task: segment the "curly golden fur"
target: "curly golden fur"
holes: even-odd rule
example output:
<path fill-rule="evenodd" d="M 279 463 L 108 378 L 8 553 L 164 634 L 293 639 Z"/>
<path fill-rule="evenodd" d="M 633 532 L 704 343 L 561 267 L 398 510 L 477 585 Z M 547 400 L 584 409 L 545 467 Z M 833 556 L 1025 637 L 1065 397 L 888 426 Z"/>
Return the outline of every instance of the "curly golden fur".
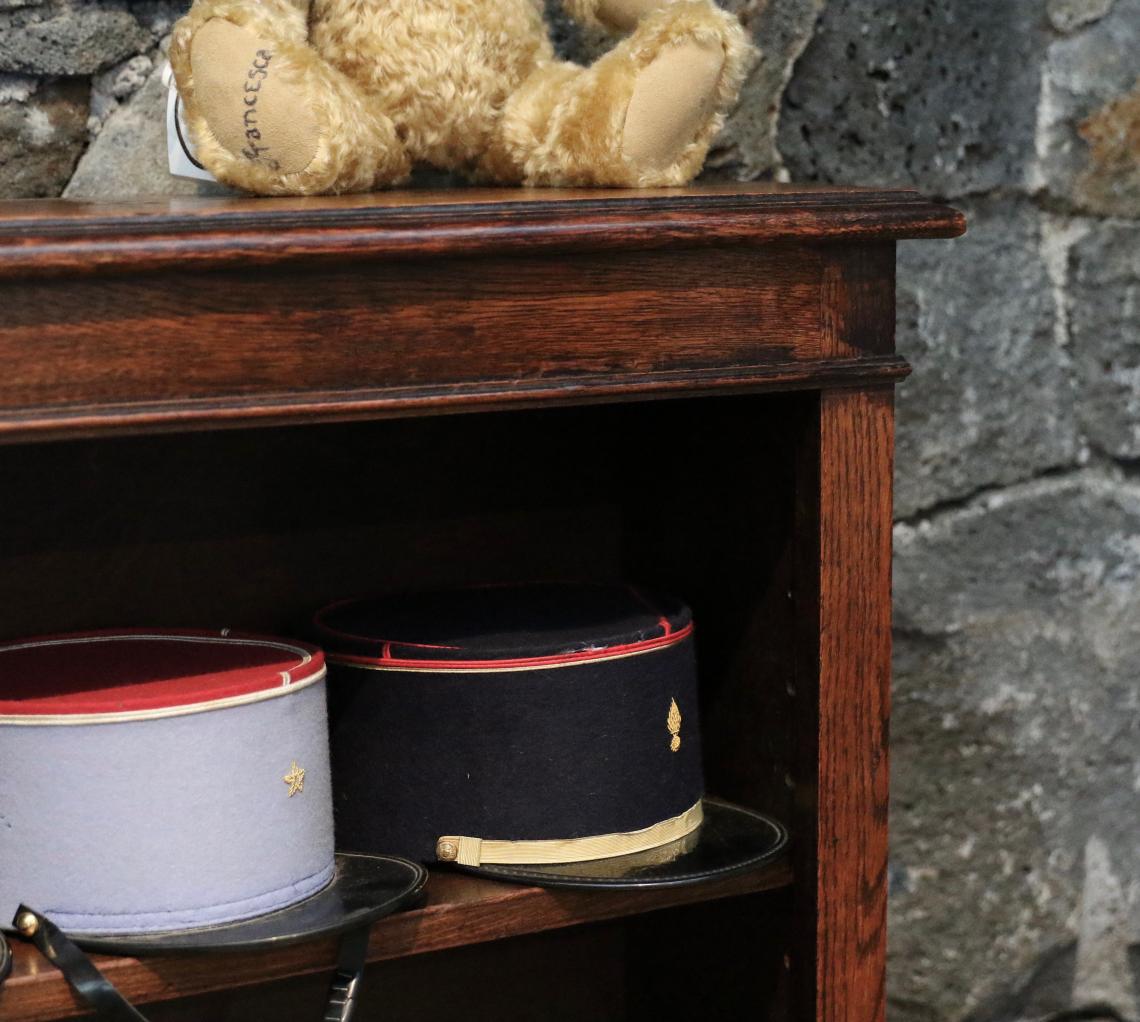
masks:
<path fill-rule="evenodd" d="M 565 0 L 574 15 L 595 24 L 620 25 L 639 18 L 631 34 L 588 68 L 555 59 L 538 0 L 198 0 L 175 28 L 170 58 L 200 159 L 221 181 L 259 194 L 306 194 L 363 191 L 400 183 L 419 162 L 488 182 L 557 185 L 659 186 L 685 183 L 699 172 L 710 143 L 735 99 L 753 52 L 738 21 L 706 0 Z M 271 157 L 274 141 L 253 114 L 262 88 L 261 103 L 305 112 L 320 128 L 310 164 L 287 173 Z M 208 63 L 221 58 L 195 47 L 200 29 L 213 19 L 223 19 L 247 33 L 248 53 L 263 55 L 255 66 L 226 55 L 222 68 Z M 639 76 L 670 47 L 680 47 L 664 94 L 635 106 L 654 123 L 627 124 Z M 625 142 L 634 129 L 659 148 L 654 159 L 630 158 Z M 220 141 L 242 131 L 257 142 L 247 151 Z M 230 96 L 197 93 L 195 67 L 204 93 L 224 82 Z M 686 137 L 677 141 L 677 125 L 683 125 Z"/>

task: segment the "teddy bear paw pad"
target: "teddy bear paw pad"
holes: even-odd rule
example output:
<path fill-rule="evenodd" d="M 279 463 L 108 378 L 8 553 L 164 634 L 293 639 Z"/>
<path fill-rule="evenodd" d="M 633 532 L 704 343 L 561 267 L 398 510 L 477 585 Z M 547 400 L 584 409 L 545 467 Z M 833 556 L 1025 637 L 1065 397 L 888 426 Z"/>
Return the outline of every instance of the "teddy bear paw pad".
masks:
<path fill-rule="evenodd" d="M 196 33 L 191 51 L 193 90 L 197 105 L 218 143 L 236 157 L 242 157 L 282 174 L 301 172 L 312 163 L 320 140 L 320 130 L 313 112 L 307 105 L 290 68 L 275 45 L 230 22 L 212 18 Z"/>
<path fill-rule="evenodd" d="M 636 167 L 645 172 L 661 172 L 671 167 L 714 115 L 719 81 L 726 60 L 721 43 L 689 40 L 667 47 L 638 74 L 627 110 L 623 133 L 622 154 Z"/>

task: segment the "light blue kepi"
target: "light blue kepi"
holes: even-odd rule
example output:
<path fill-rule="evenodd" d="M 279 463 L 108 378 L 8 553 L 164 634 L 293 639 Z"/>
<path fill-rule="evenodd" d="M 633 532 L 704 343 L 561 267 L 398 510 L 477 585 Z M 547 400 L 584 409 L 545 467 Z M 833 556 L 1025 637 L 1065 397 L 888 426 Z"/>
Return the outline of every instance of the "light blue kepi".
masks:
<path fill-rule="evenodd" d="M 0 923 L 35 943 L 103 1019 L 142 1019 L 89 961 L 82 949 L 134 955 L 199 950 L 255 950 L 340 933 L 343 939 L 327 1018 L 347 1020 L 364 960 L 370 922 L 417 900 L 427 880 L 424 867 L 396 857 L 341 855 L 334 852 L 324 661 L 322 651 L 293 641 L 235 635 L 222 633 L 157 631 L 100 632 L 39 638 L 0 646 Z"/>

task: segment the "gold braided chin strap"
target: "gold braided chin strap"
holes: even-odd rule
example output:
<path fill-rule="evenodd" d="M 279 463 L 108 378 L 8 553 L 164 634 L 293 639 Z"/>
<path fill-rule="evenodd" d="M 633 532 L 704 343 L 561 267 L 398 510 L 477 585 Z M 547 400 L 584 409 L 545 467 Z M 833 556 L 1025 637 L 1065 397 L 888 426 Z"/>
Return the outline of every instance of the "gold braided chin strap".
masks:
<path fill-rule="evenodd" d="M 468 866 L 491 864 L 557 864 L 602 859 L 649 850 L 682 838 L 697 829 L 703 821 L 702 802 L 698 802 L 681 814 L 636 831 L 563 839 L 527 840 L 494 840 L 465 836 L 443 836 L 438 839 L 436 847 L 437 860 Z"/>

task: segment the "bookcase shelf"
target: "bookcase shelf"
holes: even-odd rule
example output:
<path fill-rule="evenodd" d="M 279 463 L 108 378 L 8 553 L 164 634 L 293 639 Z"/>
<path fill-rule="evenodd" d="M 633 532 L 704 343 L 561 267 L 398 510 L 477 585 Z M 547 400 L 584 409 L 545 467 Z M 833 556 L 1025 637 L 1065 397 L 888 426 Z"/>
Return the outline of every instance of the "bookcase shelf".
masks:
<path fill-rule="evenodd" d="M 789 863 L 783 859 L 756 871 L 703 886 L 627 892 L 556 891 L 508 884 L 452 873 L 433 872 L 424 905 L 382 920 L 373 926 L 368 958 L 372 963 L 650 912 L 671 907 L 779 889 L 792 883 Z M 290 946 L 276 951 L 221 956 L 205 954 L 140 959 L 96 955 L 96 965 L 136 1004 L 194 996 L 314 973 L 332 973 L 335 961 L 335 941 L 322 941 Z M 39 1019 L 81 1017 L 85 1011 L 59 973 L 29 945 L 16 943 L 13 972 L 0 994 L 0 1016 L 7 1022 L 34 1022 Z"/>
<path fill-rule="evenodd" d="M 60 201 L 0 204 L 0 479 L 0 639 L 98 627 L 221 627 L 299 635 L 316 606 L 361 592 L 526 579 L 634 580 L 684 597 L 696 618 L 702 739 L 709 792 L 773 814 L 791 829 L 788 857 L 758 871 L 707 886 L 643 892 L 548 891 L 435 872 L 425 905 L 375 924 L 369 955 L 382 978 L 403 969 L 390 988 L 368 982 L 358 1018 L 446 1019 L 466 1005 L 468 1017 L 625 1020 L 716 1017 L 882 1022 L 884 1010 L 893 386 L 909 369 L 893 348 L 895 240 L 961 234 L 961 214 L 908 192 L 742 185 L 644 192 L 501 191 L 412 192 L 312 200 L 166 200 L 112 206 Z M 255 955 L 98 960 L 120 989 L 160 1020 L 271 1017 L 281 1022 L 317 1017 L 305 985 L 326 983 L 334 947 L 321 941 Z M 41 1022 L 82 1014 L 58 972 L 18 940 L 14 973 L 0 989 L 0 1018 Z M 472 978 L 490 972 L 514 977 L 492 990 Z"/>

